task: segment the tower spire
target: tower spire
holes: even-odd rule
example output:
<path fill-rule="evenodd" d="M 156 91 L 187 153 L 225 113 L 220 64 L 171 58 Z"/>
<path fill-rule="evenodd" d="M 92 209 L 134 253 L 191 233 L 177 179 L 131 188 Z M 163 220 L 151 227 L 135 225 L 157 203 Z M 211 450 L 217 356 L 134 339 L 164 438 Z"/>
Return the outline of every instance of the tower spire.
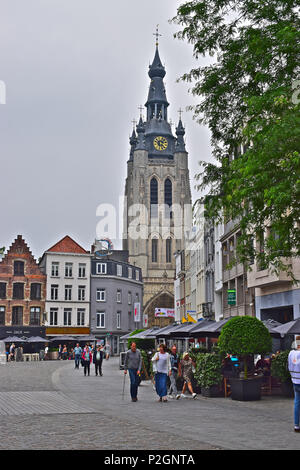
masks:
<path fill-rule="evenodd" d="M 163 35 L 159 33 L 159 24 L 157 24 L 156 29 L 156 33 L 154 33 L 152 34 L 156 36 L 156 46 L 158 49 L 159 43 L 159 37 L 160 37 Z"/>

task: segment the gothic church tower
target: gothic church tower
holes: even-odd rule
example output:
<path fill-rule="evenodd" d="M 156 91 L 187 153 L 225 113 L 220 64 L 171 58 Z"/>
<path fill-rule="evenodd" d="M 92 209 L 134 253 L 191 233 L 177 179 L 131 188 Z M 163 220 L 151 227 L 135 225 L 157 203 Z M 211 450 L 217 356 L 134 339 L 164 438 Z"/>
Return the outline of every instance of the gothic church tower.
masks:
<path fill-rule="evenodd" d="M 149 67 L 150 86 L 146 105 L 146 121 L 141 117 L 130 139 L 131 150 L 127 166 L 127 174 L 125 190 L 123 248 L 129 251 L 129 262 L 142 268 L 144 287 L 143 310 L 148 316 L 148 326 L 169 324 L 169 321 L 155 320 L 154 313 L 155 308 L 174 308 L 174 282 L 175 264 L 174 253 L 184 248 L 184 225 L 189 223 L 184 208 L 190 208 L 191 202 L 191 196 L 188 166 L 188 154 L 185 147 L 184 137 L 185 131 L 180 117 L 174 136 L 168 117 L 168 110 L 169 104 L 167 100 L 164 79 L 166 72 L 160 58 L 157 41 L 153 63 Z"/>

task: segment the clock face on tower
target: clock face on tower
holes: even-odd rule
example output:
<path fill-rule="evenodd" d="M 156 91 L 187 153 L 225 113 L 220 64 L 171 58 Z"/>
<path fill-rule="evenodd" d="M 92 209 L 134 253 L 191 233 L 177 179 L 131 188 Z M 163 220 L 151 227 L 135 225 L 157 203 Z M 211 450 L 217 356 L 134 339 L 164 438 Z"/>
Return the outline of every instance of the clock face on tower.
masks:
<path fill-rule="evenodd" d="M 168 141 L 165 137 L 159 136 L 157 136 L 153 141 L 154 146 L 156 150 L 161 151 L 166 150 L 168 146 Z"/>

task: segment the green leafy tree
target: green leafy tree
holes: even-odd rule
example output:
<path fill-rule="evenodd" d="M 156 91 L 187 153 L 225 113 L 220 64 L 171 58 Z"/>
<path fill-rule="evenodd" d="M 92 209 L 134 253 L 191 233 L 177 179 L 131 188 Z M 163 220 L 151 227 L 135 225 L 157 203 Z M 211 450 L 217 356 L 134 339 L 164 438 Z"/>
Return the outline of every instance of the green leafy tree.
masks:
<path fill-rule="evenodd" d="M 272 340 L 269 332 L 263 323 L 255 317 L 245 316 L 240 317 L 236 316 L 229 320 L 223 327 L 218 341 L 218 345 L 221 352 L 235 355 L 244 360 L 244 375 L 247 379 L 247 357 L 254 354 L 261 354 L 270 352 L 272 348 Z"/>
<path fill-rule="evenodd" d="M 195 58 L 207 54 L 213 57 L 211 65 L 197 67 L 182 76 L 182 80 L 193 83 L 191 91 L 199 99 L 199 103 L 192 108 L 195 118 L 210 128 L 214 162 L 200 162 L 202 169 L 198 176 L 198 189 L 211 195 L 206 206 L 206 215 L 216 221 L 233 220 L 239 224 L 241 233 L 237 248 L 237 256 L 240 261 L 250 265 L 255 257 L 258 262 L 275 270 L 285 269 L 291 272 L 289 263 L 281 259 L 300 254 L 300 235 L 299 231 L 300 209 L 300 66 L 300 31 L 299 2 L 294 0 L 193 0 L 181 4 L 173 21 L 183 28 L 174 35 L 192 44 Z M 263 243 L 253 244 L 254 240 L 262 240 L 267 227 L 268 236 Z"/>

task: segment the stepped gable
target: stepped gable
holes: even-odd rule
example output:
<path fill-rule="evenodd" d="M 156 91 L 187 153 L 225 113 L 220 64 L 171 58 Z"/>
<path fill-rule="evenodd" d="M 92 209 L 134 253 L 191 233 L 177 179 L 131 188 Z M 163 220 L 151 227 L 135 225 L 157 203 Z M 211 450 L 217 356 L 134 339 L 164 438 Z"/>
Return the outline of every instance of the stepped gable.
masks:
<path fill-rule="evenodd" d="M 89 254 L 89 251 L 87 251 L 83 248 L 69 236 L 67 235 L 54 245 L 46 251 L 48 252 L 65 253 Z"/>
<path fill-rule="evenodd" d="M 0 263 L 0 273 L 8 273 L 12 270 L 13 260 L 21 260 L 26 261 L 28 265 L 27 272 L 28 274 L 37 275 L 44 275 L 40 270 L 37 262 L 24 239 L 23 239 L 22 235 L 18 235 L 17 237 L 11 245 L 3 258 Z"/>
<path fill-rule="evenodd" d="M 21 257 L 26 257 L 26 259 L 29 255 L 36 264 L 36 261 L 29 248 L 27 244 L 23 238 L 22 235 L 18 235 L 17 237 L 11 245 L 8 250 L 6 256 L 12 256 L 18 255 Z"/>

